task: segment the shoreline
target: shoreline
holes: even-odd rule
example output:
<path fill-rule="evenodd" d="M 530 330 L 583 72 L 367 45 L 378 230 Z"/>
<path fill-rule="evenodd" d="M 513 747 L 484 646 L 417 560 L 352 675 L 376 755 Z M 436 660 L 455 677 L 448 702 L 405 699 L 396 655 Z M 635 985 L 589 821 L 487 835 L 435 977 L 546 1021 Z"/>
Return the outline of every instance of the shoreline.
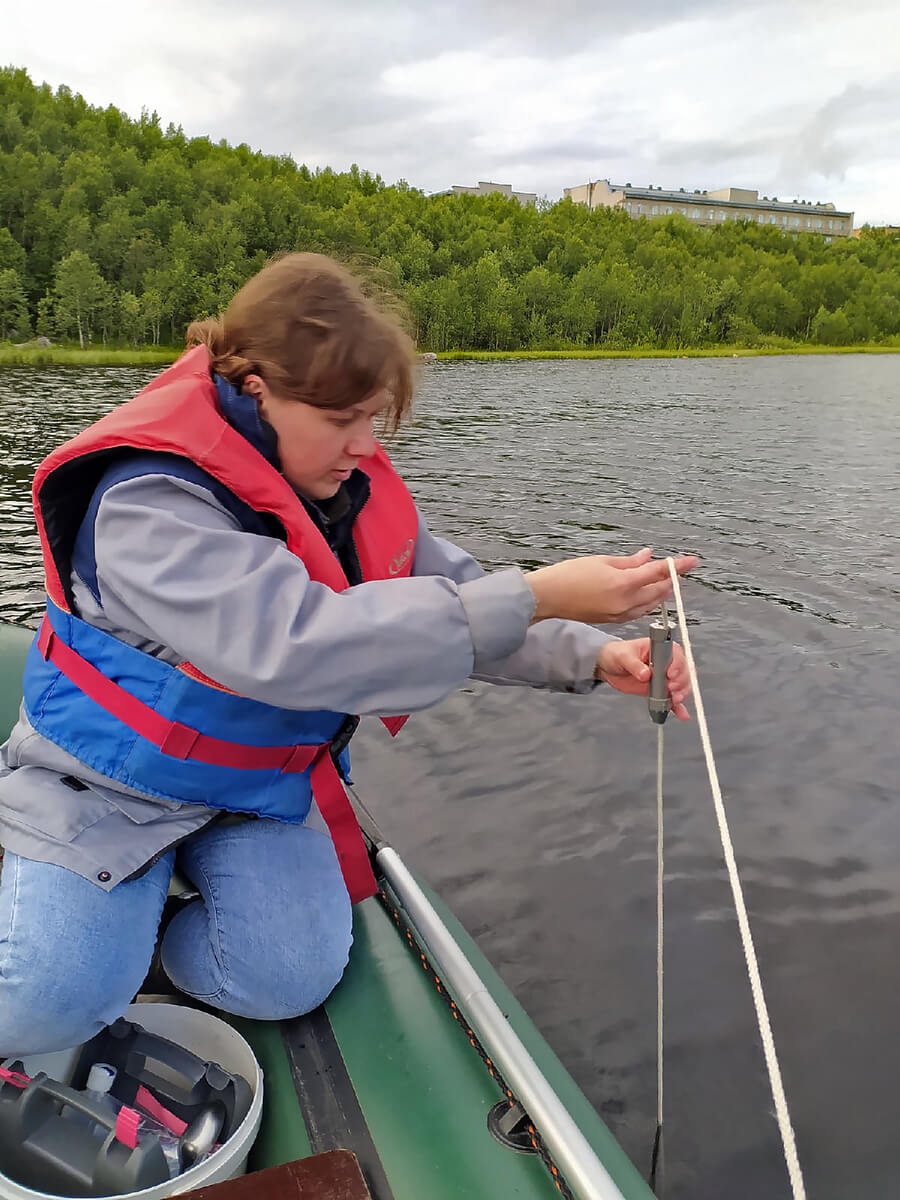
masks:
<path fill-rule="evenodd" d="M 506 351 L 455 350 L 437 353 L 435 361 L 567 360 L 588 359 L 678 359 L 719 357 L 734 358 L 769 356 L 854 354 L 881 354 L 900 353 L 900 345 L 893 346 L 874 344 L 834 347 L 824 346 L 762 347 L 754 348 L 729 346 L 723 347 L 687 348 L 676 350 L 648 348 L 620 350 L 605 349 L 545 351 L 534 350 Z"/>
<path fill-rule="evenodd" d="M 0 366 L 40 366 L 63 365 L 92 366 L 143 366 L 166 365 L 175 361 L 184 349 L 162 347 L 149 349 L 131 348 L 98 348 L 84 349 L 60 345 L 45 347 L 25 345 L 0 344 Z"/>
<path fill-rule="evenodd" d="M 799 345 L 788 347 L 748 347 L 726 346 L 687 348 L 675 350 L 651 348 L 619 349 L 519 350 L 490 351 L 482 350 L 454 350 L 420 354 L 419 361 L 426 365 L 431 362 L 478 361 L 558 361 L 588 359 L 646 359 L 735 358 L 768 356 L 900 353 L 900 345 L 861 344 L 846 346 Z M 107 348 L 85 349 L 63 346 L 44 347 L 0 345 L 0 366 L 165 366 L 175 361 L 184 350 L 178 348 L 162 347 L 147 349 Z"/>

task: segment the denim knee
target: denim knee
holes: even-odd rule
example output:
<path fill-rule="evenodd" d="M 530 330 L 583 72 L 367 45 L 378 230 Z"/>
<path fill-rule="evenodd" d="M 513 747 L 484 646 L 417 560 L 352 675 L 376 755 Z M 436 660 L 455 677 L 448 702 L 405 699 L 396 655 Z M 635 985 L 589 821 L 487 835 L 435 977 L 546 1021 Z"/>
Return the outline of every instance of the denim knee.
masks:
<path fill-rule="evenodd" d="M 109 894 L 66 868 L 34 861 L 7 852 L 0 881 L 0 1058 L 42 1053 L 72 1047 L 92 1037 L 124 1012 L 142 980 L 151 958 L 172 861 L 158 863 L 143 879 L 116 886 Z"/>
<path fill-rule="evenodd" d="M 259 1019 L 287 1019 L 304 1014 L 324 1003 L 341 979 L 348 963 L 352 940 L 352 919 L 348 897 L 343 890 L 334 900 L 333 910 L 319 921 L 317 928 L 304 930 L 305 936 L 297 936 L 286 944 L 276 947 L 278 962 L 269 975 L 270 985 L 263 991 L 257 987 L 256 1013 L 248 1014 Z"/>
<path fill-rule="evenodd" d="M 162 943 L 162 963 L 168 975 L 181 990 L 201 1001 L 233 1014 L 259 1020 L 281 1020 L 300 1015 L 322 1004 L 340 980 L 348 961 L 353 934 L 349 899 L 342 884 L 327 904 L 307 906 L 292 929 L 281 919 L 274 923 L 260 920 L 251 931 L 243 922 L 213 928 L 205 902 L 199 899 L 182 910 L 170 923 Z"/>
<path fill-rule="evenodd" d="M 182 866 L 203 897 L 174 917 L 162 943 L 162 964 L 173 982 L 188 994 L 231 1013 L 257 1019 L 283 1019 L 299 1015 L 321 1005 L 339 981 L 348 962 L 352 936 L 351 907 L 332 842 L 326 835 L 308 828 L 263 820 L 202 835 L 186 849 Z"/>
<path fill-rule="evenodd" d="M 140 980 L 132 986 L 133 980 L 110 979 L 102 983 L 96 979 L 60 981 L 57 973 L 46 973 L 42 976 L 33 971 L 28 979 L 15 982 L 0 977 L 0 1058 L 42 1054 L 77 1046 L 89 1040 L 124 1012 L 133 997 Z"/>

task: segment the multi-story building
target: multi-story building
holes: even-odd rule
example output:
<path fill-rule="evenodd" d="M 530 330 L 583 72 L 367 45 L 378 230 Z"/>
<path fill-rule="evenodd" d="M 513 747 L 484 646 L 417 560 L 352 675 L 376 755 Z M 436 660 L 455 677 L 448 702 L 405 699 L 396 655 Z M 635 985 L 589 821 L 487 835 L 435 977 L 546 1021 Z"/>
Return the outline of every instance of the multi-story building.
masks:
<path fill-rule="evenodd" d="M 679 214 L 700 225 L 717 225 L 729 220 L 753 221 L 761 225 L 771 225 L 790 233 L 815 233 L 826 237 L 851 236 L 853 229 L 853 212 L 837 211 L 834 204 L 796 200 L 780 202 L 777 197 L 760 197 L 756 190 L 732 188 L 714 190 L 670 191 L 652 187 L 636 188 L 630 184 L 614 185 L 604 178 L 593 182 L 563 189 L 565 196 L 592 209 L 601 207 L 620 208 L 636 219 Z"/>
<path fill-rule="evenodd" d="M 517 200 L 520 204 L 532 206 L 536 204 L 538 194 L 513 191 L 511 184 L 501 184 L 485 181 L 479 181 L 477 187 L 457 185 L 432 194 L 437 195 L 486 195 L 499 193 L 509 198 Z"/>

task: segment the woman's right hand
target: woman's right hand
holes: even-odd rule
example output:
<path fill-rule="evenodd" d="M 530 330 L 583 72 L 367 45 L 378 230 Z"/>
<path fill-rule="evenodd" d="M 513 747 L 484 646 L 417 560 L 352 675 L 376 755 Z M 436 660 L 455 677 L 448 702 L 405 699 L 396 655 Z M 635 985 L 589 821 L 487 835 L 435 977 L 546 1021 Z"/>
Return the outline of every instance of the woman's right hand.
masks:
<path fill-rule="evenodd" d="M 562 618 L 594 624 L 612 624 L 625 622 L 650 613 L 671 596 L 672 586 L 667 563 L 664 559 L 652 560 L 652 550 L 645 548 L 630 556 L 589 556 L 568 560 L 527 573 L 526 578 L 535 596 L 536 608 L 532 623 L 549 618 Z M 674 557 L 676 572 L 681 576 L 693 569 L 699 561 L 695 555 Z"/>

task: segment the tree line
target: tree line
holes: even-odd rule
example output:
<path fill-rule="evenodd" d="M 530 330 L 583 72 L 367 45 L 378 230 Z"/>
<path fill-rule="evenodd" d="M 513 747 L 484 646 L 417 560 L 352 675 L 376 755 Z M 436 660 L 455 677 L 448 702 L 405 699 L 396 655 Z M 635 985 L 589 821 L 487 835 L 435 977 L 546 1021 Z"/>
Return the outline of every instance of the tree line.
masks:
<path fill-rule="evenodd" d="M 371 286 L 399 298 L 420 350 L 474 349 L 663 348 L 889 342 L 900 339 L 900 239 L 888 231 L 832 241 L 739 221 L 703 229 L 678 216 L 635 221 L 619 210 L 590 211 L 567 200 L 524 207 L 502 196 L 428 196 L 402 181 L 394 186 L 362 169 L 313 171 L 288 156 L 267 155 L 204 137 L 190 138 L 146 111 L 133 120 L 114 106 L 94 107 L 68 88 L 34 84 L 24 69 L 0 68 L 0 340 L 36 336 L 117 345 L 179 345 L 190 320 L 221 311 L 237 288 L 278 251 L 301 249 L 325 252 L 365 271 Z"/>

